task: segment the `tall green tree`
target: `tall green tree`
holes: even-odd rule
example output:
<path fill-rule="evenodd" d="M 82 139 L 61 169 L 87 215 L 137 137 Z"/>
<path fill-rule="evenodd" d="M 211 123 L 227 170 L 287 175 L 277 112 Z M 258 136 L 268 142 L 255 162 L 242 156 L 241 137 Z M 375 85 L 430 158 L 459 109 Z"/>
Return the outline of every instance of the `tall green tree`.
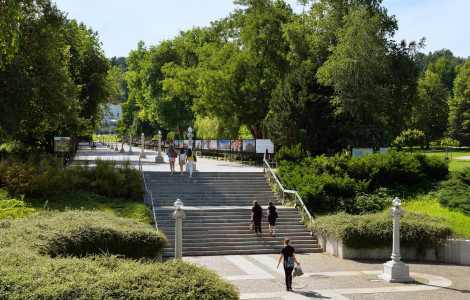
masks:
<path fill-rule="evenodd" d="M 462 65 L 457 68 L 457 75 L 454 82 L 453 96 L 449 102 L 450 110 L 449 123 L 448 136 L 459 141 L 463 145 L 467 146 L 470 145 L 470 60 L 468 60 Z"/>

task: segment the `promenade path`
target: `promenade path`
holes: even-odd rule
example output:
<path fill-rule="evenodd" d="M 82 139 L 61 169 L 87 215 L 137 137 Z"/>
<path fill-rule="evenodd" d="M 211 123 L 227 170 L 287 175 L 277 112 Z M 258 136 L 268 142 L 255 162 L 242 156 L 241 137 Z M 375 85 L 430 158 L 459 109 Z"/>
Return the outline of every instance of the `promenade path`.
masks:
<path fill-rule="evenodd" d="M 283 264 L 276 270 L 277 261 L 280 255 L 269 254 L 184 257 L 184 260 L 204 266 L 216 272 L 222 277 L 234 284 L 239 288 L 241 299 L 271 299 L 275 300 L 288 299 L 359 299 L 450 299 L 454 300 L 465 299 L 470 299 L 470 267 L 457 265 L 408 261 L 405 256 L 403 260 L 410 267 L 410 275 L 417 282 L 405 284 L 385 282 L 377 277 L 382 271 L 382 264 L 386 261 L 343 260 L 324 253 L 313 253 L 309 254 L 296 254 L 305 274 L 300 277 L 295 277 L 293 281 L 293 291 L 289 292 L 285 291 Z M 83 163 L 86 159 L 92 166 L 97 158 L 121 161 L 128 160 L 134 165 L 138 166 L 140 149 L 132 147 L 134 154 L 122 154 L 102 145 L 97 145 L 97 150 L 91 150 L 87 144 L 81 144 L 77 153 L 74 163 Z M 198 158 L 198 172 L 263 172 L 263 167 L 245 165 L 210 159 Z M 143 171 L 169 172 L 168 158 L 164 154 L 165 164 L 154 164 L 156 152 L 145 150 L 147 158 L 141 160 Z M 125 150 L 129 151 L 129 146 L 125 145 Z"/>

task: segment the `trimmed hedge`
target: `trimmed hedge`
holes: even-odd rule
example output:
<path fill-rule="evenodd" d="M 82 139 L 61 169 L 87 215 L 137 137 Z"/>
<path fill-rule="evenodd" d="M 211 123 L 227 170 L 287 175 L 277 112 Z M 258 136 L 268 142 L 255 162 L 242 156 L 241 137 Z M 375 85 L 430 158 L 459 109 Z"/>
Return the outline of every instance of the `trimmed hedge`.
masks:
<path fill-rule="evenodd" d="M 0 220 L 0 299 L 226 299 L 238 299 L 238 292 L 233 285 L 219 278 L 215 273 L 204 268 L 180 261 L 169 261 L 162 264 L 144 258 L 155 257 L 166 242 L 165 237 L 150 226 L 136 221 L 120 218 L 101 212 L 79 211 L 51 212 L 34 214 L 21 219 L 9 220 Z M 111 232 L 114 237 L 110 239 L 105 238 Z M 81 249 L 77 254 L 73 247 Z M 125 255 L 134 259 L 121 258 Z M 101 255 L 89 255 L 93 253 L 100 253 Z M 108 255 L 114 252 L 118 255 Z M 73 249 L 71 253 L 66 249 Z"/>
<path fill-rule="evenodd" d="M 117 217 L 104 212 L 92 211 L 71 210 L 64 212 L 45 212 L 33 214 L 22 219 L 11 220 L 11 227 L 2 233 L 4 242 L 9 241 L 13 244 L 18 244 L 19 248 L 34 245 L 34 250 L 41 254 L 48 255 L 52 257 L 61 256 L 72 256 L 81 257 L 90 255 L 107 253 L 119 255 L 131 258 L 156 258 L 167 243 L 166 237 L 161 233 L 156 231 L 151 225 L 142 223 L 134 220 Z"/>
<path fill-rule="evenodd" d="M 359 158 L 338 155 L 331 157 L 324 156 L 312 157 L 305 154 L 303 160 L 299 161 L 302 153 L 299 149 L 295 148 L 290 151 L 286 150 L 280 151 L 276 159 L 280 160 L 278 171 L 279 178 L 285 188 L 297 190 L 308 208 L 314 213 L 324 213 L 342 211 L 355 214 L 381 211 L 389 205 L 395 190 L 401 195 L 404 190 L 409 194 L 423 189 L 427 190 L 440 180 L 444 180 L 448 174 L 448 163 L 442 158 L 427 156 L 423 154 L 411 154 L 400 152 L 393 152 L 386 154 L 376 154 Z M 281 160 L 286 157 L 295 161 Z"/>
<path fill-rule="evenodd" d="M 360 215 L 350 215 L 342 212 L 337 214 L 320 217 L 317 218 L 313 224 L 309 224 L 308 227 L 317 234 L 341 240 L 344 245 L 351 248 L 379 248 L 388 246 L 392 246 L 393 232 L 393 217 L 387 213 L 383 213 Z M 445 224 L 445 218 L 430 216 L 423 213 L 405 212 L 400 221 L 400 244 L 404 247 L 414 247 L 418 248 L 418 253 L 424 253 L 424 249 L 437 249 L 444 244 L 445 241 L 453 235 L 453 231 Z"/>

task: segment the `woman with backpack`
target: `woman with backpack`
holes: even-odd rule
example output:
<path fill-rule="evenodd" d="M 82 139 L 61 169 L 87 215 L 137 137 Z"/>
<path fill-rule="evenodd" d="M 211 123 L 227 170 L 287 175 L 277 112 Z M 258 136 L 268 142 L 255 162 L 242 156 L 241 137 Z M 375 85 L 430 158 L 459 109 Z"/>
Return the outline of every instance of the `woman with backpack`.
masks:
<path fill-rule="evenodd" d="M 175 171 L 175 164 L 176 158 L 178 155 L 174 148 L 174 146 L 172 143 L 169 148 L 169 149 L 166 154 L 167 154 L 168 158 L 169 158 L 170 168 L 171 176 Z"/>
<path fill-rule="evenodd" d="M 285 238 L 284 242 L 284 246 L 281 250 L 281 252 L 278 263 L 277 268 L 279 267 L 281 261 L 284 260 L 284 264 L 285 278 L 287 292 L 292 290 L 292 273 L 295 266 L 295 262 L 299 267 L 300 265 L 295 256 L 295 248 L 290 245 L 291 241 L 290 238 Z"/>
<path fill-rule="evenodd" d="M 269 233 L 273 235 L 271 236 L 275 236 L 275 230 L 276 220 L 278 216 L 277 209 L 273 204 L 272 201 L 269 201 L 268 204 L 268 211 L 267 213 L 269 225 Z"/>

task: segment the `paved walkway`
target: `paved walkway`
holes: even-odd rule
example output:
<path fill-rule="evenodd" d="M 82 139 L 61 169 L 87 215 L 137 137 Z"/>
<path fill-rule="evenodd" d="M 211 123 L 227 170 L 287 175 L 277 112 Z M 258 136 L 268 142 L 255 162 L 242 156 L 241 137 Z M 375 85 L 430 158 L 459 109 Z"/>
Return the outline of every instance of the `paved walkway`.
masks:
<path fill-rule="evenodd" d="M 285 291 L 284 275 L 281 263 L 280 269 L 276 269 L 277 261 L 280 255 L 244 255 L 185 257 L 184 260 L 205 266 L 239 287 L 240 299 L 354 299 L 470 299 L 470 267 L 446 264 L 415 262 L 408 262 L 405 257 L 403 261 L 409 265 L 411 277 L 415 279 L 417 283 L 402 284 L 385 282 L 376 276 L 381 273 L 383 261 L 363 261 L 343 260 L 324 253 L 320 254 L 298 254 L 297 257 L 305 274 L 300 277 L 295 277 L 293 283 L 293 291 L 289 292 Z M 122 154 L 100 144 L 92 151 L 87 144 L 81 144 L 74 162 L 82 164 L 85 160 L 92 166 L 97 158 L 120 161 L 129 160 L 133 165 L 138 165 L 140 149 L 132 147 L 133 154 Z M 262 172 L 264 168 L 257 166 L 252 166 L 211 159 L 198 158 L 198 172 Z M 156 152 L 145 150 L 147 158 L 141 160 L 144 171 L 169 171 L 168 158 L 164 154 L 165 164 L 155 164 Z M 125 145 L 125 150 L 129 151 L 129 146 Z"/>
<path fill-rule="evenodd" d="M 404 261 L 410 266 L 410 275 L 418 282 L 409 284 L 387 283 L 376 276 L 382 273 L 382 261 L 363 261 L 343 260 L 324 253 L 320 254 L 296 254 L 305 275 L 293 278 L 293 292 L 285 292 L 284 273 L 281 265 L 279 269 L 275 269 L 280 255 L 245 255 L 223 256 L 185 257 L 184 260 L 206 266 L 237 286 L 240 292 L 240 299 L 384 299 L 470 299 L 470 267 L 442 264 L 433 264 Z"/>
<path fill-rule="evenodd" d="M 132 147 L 132 154 L 129 154 L 129 145 L 124 145 L 124 149 L 127 153 L 121 153 L 113 150 L 97 142 L 96 143 L 96 149 L 92 150 L 87 143 L 80 143 L 79 148 L 74 160 L 74 163 L 82 164 L 86 161 L 88 161 L 89 165 L 93 165 L 96 159 L 122 161 L 129 160 L 131 164 L 138 166 L 139 162 L 139 154 L 141 153 L 141 149 L 136 147 Z M 197 168 L 197 172 L 263 172 L 263 167 L 220 160 L 203 158 L 198 157 Z M 156 151 L 149 150 L 145 150 L 146 158 L 141 158 L 141 163 L 144 171 L 169 172 L 170 168 L 166 154 L 162 153 L 165 162 L 159 164 L 155 163 Z M 176 162 L 176 170 L 179 170 L 178 162 Z M 122 145 L 118 144 L 119 151 L 120 150 Z"/>

